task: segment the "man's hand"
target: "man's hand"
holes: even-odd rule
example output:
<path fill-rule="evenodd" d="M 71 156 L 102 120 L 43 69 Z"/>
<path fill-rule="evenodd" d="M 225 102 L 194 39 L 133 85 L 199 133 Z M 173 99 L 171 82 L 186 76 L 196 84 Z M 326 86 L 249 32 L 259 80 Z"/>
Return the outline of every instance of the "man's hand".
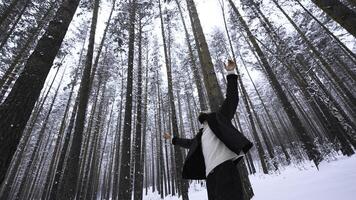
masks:
<path fill-rule="evenodd" d="M 163 134 L 163 138 L 167 140 L 169 140 L 173 137 L 168 133 L 164 133 L 166 134 Z"/>
<path fill-rule="evenodd" d="M 225 64 L 225 68 L 227 71 L 231 71 L 235 69 L 236 69 L 236 65 L 234 61 L 230 59 L 229 59 L 227 64 Z"/>

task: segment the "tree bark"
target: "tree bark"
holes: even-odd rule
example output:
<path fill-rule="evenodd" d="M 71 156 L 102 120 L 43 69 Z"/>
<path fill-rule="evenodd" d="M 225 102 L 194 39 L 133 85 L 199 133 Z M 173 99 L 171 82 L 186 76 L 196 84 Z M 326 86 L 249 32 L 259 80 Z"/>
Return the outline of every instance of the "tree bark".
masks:
<path fill-rule="evenodd" d="M 135 26 L 136 4 L 136 0 L 132 0 L 130 4 L 129 23 L 128 59 L 127 83 L 125 108 L 124 121 L 124 128 L 122 138 L 122 149 L 120 168 L 119 188 L 119 192 L 118 199 L 131 199 L 131 185 L 130 166 L 131 150 L 130 146 L 131 142 L 132 117 L 132 98 L 133 76 L 134 49 L 135 31 Z M 116 197 L 113 198 L 116 199 Z"/>
<path fill-rule="evenodd" d="M 196 43 L 200 62 L 203 74 L 204 83 L 207 91 L 209 91 L 208 98 L 211 111 L 218 111 L 219 107 L 223 101 L 223 95 L 220 87 L 217 80 L 209 50 L 202 27 L 201 26 L 199 17 L 193 0 L 186 0 L 189 13 L 191 20 L 192 27 L 194 32 L 194 36 Z"/>
<path fill-rule="evenodd" d="M 356 25 L 355 27 L 356 21 L 356 13 L 341 2 L 337 0 L 313 0 L 311 1 L 315 4 L 321 9 L 335 21 L 338 23 L 346 30 L 355 37 L 356 37 Z"/>
<path fill-rule="evenodd" d="M 121 157 L 121 146 L 122 130 L 121 132 L 122 126 L 122 110 L 123 106 L 124 88 L 124 77 L 121 77 L 121 82 L 120 101 L 118 113 L 118 117 L 116 127 L 115 135 L 117 135 L 115 139 L 116 146 L 115 149 L 114 167 L 113 184 L 113 199 L 116 199 L 118 195 L 119 179 L 120 165 L 119 165 Z M 122 70 L 122 75 L 123 73 L 123 68 Z"/>
<path fill-rule="evenodd" d="M 2 127 L 2 131 L 0 134 L 0 184 L 3 180 L 7 169 L 10 163 L 12 157 L 15 152 L 23 131 L 32 111 L 35 103 L 39 96 L 46 78 L 51 68 L 53 62 L 57 54 L 64 37 L 78 5 L 80 0 L 65 0 L 56 13 L 55 17 L 50 23 L 45 33 L 39 41 L 34 51 L 29 58 L 24 69 L 7 98 L 0 106 L 0 126 Z"/>
<path fill-rule="evenodd" d="M 143 19 L 138 20 L 139 24 L 138 23 L 139 28 L 138 37 L 138 62 L 137 77 L 138 75 L 137 84 L 137 102 L 136 125 L 136 131 L 135 139 L 136 137 L 134 149 L 135 147 L 135 159 L 134 157 L 135 163 L 135 168 L 134 173 L 135 171 L 134 192 L 134 200 L 141 200 L 142 198 L 142 194 L 143 190 L 142 185 L 143 178 L 141 154 L 142 148 L 141 150 L 142 144 L 141 146 L 142 138 L 142 84 L 142 33 L 142 29 L 141 20 Z"/>
<path fill-rule="evenodd" d="M 0 25 L 1 27 L 4 22 L 8 17 L 16 6 L 18 4 L 19 0 L 12 0 L 10 4 L 1 15 L 0 18 Z"/>
<path fill-rule="evenodd" d="M 298 3 L 297 4 L 301 6 L 303 10 L 317 22 L 323 29 L 332 39 L 336 41 L 336 42 L 340 47 L 340 48 L 344 50 L 346 55 L 354 62 L 352 63 L 356 63 L 356 57 L 355 53 L 350 50 L 344 43 L 340 41 L 340 39 L 333 34 L 323 23 L 319 20 L 304 6 L 303 5 L 300 1 L 301 0 L 294 0 Z M 355 1 L 356 4 L 356 1 L 354 0 L 352 1 Z"/>

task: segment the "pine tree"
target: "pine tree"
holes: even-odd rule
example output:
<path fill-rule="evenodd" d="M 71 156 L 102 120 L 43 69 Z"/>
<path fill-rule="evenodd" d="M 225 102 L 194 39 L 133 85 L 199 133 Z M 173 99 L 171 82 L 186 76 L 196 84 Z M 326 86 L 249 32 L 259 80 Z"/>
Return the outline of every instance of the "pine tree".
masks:
<path fill-rule="evenodd" d="M 283 107 L 289 118 L 300 139 L 303 143 L 307 152 L 309 159 L 314 161 L 315 165 L 319 164 L 322 158 L 320 153 L 316 148 L 314 144 L 312 139 L 308 133 L 305 127 L 302 123 L 296 112 L 292 106 L 286 95 L 283 91 L 281 84 L 278 81 L 269 64 L 265 55 L 262 51 L 258 44 L 238 10 L 232 1 L 233 0 L 228 0 L 242 26 L 247 34 L 248 38 L 254 47 L 256 52 L 261 60 L 261 61 L 273 88 L 280 100 L 283 105 Z"/>
<path fill-rule="evenodd" d="M 125 108 L 124 121 L 124 125 L 123 123 L 124 129 L 122 135 L 122 144 L 121 159 L 121 163 L 116 163 L 121 165 L 120 167 L 119 190 L 118 197 L 114 197 L 114 199 L 118 198 L 119 199 L 131 199 L 131 185 L 130 166 L 131 150 L 130 146 L 131 142 L 132 118 L 132 108 L 133 98 L 132 94 L 133 86 L 133 75 L 134 49 L 135 35 L 136 9 L 137 5 L 136 0 L 132 0 L 130 4 L 129 19 L 129 27 L 128 56 L 127 83 Z"/>
<path fill-rule="evenodd" d="M 4 179 L 6 171 L 15 152 L 23 131 L 32 111 L 33 108 L 40 94 L 42 88 L 63 40 L 77 7 L 79 3 L 79 0 L 64 0 L 56 13 L 55 17 L 49 24 L 46 31 L 37 44 L 33 52 L 27 61 L 23 71 L 19 77 L 5 101 L 0 106 L 0 112 L 2 113 L 0 117 L 0 125 L 2 128 L 0 135 L 0 184 Z"/>

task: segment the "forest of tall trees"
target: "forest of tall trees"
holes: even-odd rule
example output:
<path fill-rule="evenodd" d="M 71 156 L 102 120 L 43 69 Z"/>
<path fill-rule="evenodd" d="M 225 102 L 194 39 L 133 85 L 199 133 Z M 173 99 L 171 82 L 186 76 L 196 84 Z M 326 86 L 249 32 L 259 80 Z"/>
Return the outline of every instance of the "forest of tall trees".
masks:
<path fill-rule="evenodd" d="M 356 148 L 356 1 L 352 0 L 171 0 L 5 0 L 0 2 L 0 199 L 103 199 L 140 200 L 150 192 L 157 192 L 163 200 L 167 195 L 178 196 L 185 200 L 189 199 L 189 187 L 193 182 L 204 185 L 204 181 L 182 180 L 181 172 L 187 151 L 174 146 L 162 136 L 170 132 L 174 137 L 193 138 L 200 128 L 197 118 L 200 111 L 209 109 L 216 112 L 224 99 L 227 82 L 223 64 L 229 59 L 236 61 L 240 102 L 232 123 L 255 145 L 236 167 L 240 172 L 245 200 L 251 199 L 255 194 L 248 176 L 256 173 L 271 174 L 286 166 L 302 164 L 309 161 L 317 168 L 323 160 L 328 160 L 338 155 L 349 157 L 355 154 Z M 206 18 L 211 10 L 219 14 L 218 19 Z"/>

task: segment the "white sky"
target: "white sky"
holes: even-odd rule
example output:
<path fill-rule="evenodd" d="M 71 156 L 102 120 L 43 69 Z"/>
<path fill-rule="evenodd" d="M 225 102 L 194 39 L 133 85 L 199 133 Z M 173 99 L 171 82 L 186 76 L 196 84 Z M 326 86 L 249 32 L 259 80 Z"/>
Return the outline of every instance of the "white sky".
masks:
<path fill-rule="evenodd" d="M 220 5 L 217 0 L 202 0 L 198 1 L 195 1 L 200 19 L 203 29 L 206 34 L 210 33 L 214 27 L 223 27 L 223 22 L 221 10 Z"/>

